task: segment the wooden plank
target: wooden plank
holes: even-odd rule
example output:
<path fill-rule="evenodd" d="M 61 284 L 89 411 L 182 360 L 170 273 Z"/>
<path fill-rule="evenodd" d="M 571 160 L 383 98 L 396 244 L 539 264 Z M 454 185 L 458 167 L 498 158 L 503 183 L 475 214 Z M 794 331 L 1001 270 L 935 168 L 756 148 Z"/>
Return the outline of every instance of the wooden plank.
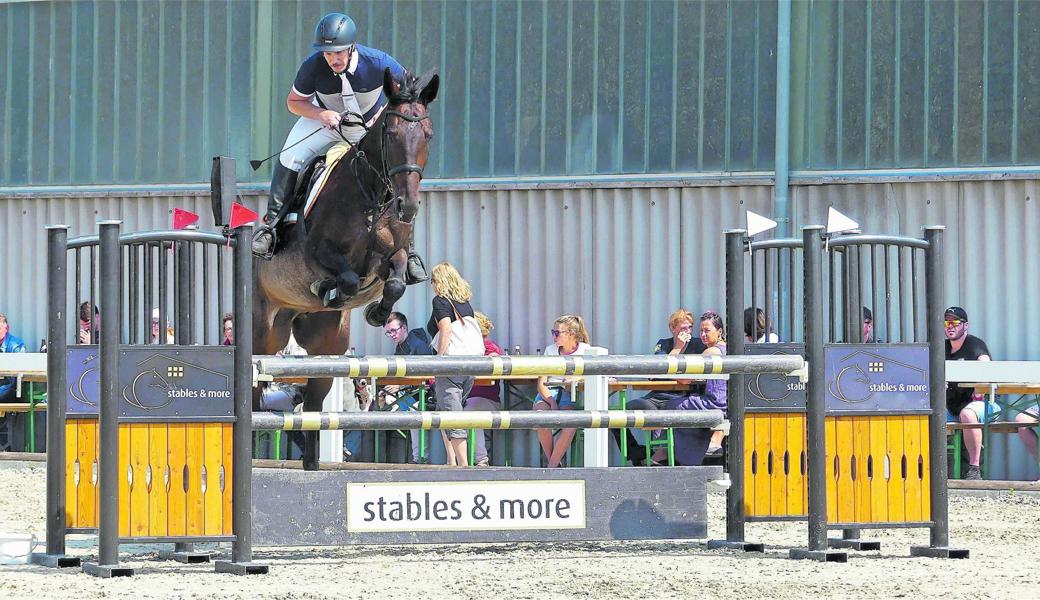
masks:
<path fill-rule="evenodd" d="M 169 467 L 168 504 L 168 536 L 183 536 L 187 534 L 186 518 L 187 514 L 187 498 L 185 490 L 184 469 L 186 462 L 186 424 L 170 424 L 166 427 L 168 432 L 167 463 Z"/>
<path fill-rule="evenodd" d="M 222 502 L 223 508 L 222 529 L 221 533 L 224 535 L 232 535 L 233 509 L 232 497 L 233 479 L 234 475 L 233 470 L 233 458 L 232 454 L 233 446 L 233 424 L 225 423 L 222 430 L 223 444 L 223 456 L 222 460 L 224 476 L 223 479 Z"/>
<path fill-rule="evenodd" d="M 930 499 L 930 464 L 931 460 L 929 438 L 929 420 L 927 416 L 923 415 L 915 417 L 918 422 L 922 443 L 921 454 L 922 458 L 921 473 L 921 486 L 919 495 L 921 500 L 921 510 L 920 514 L 922 520 L 931 520 Z"/>
<path fill-rule="evenodd" d="M 149 470 L 150 476 L 149 493 L 148 536 L 168 536 L 168 494 L 166 478 L 167 473 L 168 433 L 167 424 L 158 423 L 149 425 Z"/>
<path fill-rule="evenodd" d="M 893 417 L 888 420 L 886 433 L 890 472 L 887 485 L 887 509 L 889 522 L 905 522 L 905 483 L 901 466 L 904 455 L 903 420 L 901 417 Z"/>
<path fill-rule="evenodd" d="M 921 433 L 916 417 L 907 416 L 903 418 L 904 453 L 907 461 L 906 479 L 904 489 L 905 521 L 921 521 L 921 504 L 920 500 L 921 488 L 921 481 L 918 469 L 918 465 L 921 458 Z"/>
<path fill-rule="evenodd" d="M 96 478 L 98 466 L 96 462 L 97 432 L 97 420 L 78 420 L 76 448 L 78 461 L 80 465 L 80 480 L 76 487 L 77 517 L 75 526 L 83 528 L 97 527 L 97 491 Z"/>
<path fill-rule="evenodd" d="M 838 458 L 838 471 L 836 481 L 837 503 L 837 519 L 842 522 L 852 522 L 855 518 L 855 494 L 852 470 L 852 458 L 854 451 L 853 426 L 852 417 L 835 417 L 835 453 Z"/>
<path fill-rule="evenodd" d="M 836 521 L 838 516 L 838 510 L 837 506 L 838 498 L 837 486 L 835 468 L 835 461 L 837 445 L 836 436 L 836 422 L 834 417 L 827 417 L 825 420 L 825 452 L 826 458 L 824 467 L 827 492 L 827 521 L 832 522 Z"/>
<path fill-rule="evenodd" d="M 66 420 L 65 425 L 66 443 L 65 448 L 65 484 L 66 488 L 65 521 L 66 527 L 78 527 L 77 520 L 79 504 L 77 478 L 76 474 L 78 454 L 78 420 Z"/>
<path fill-rule="evenodd" d="M 130 454 L 131 444 L 131 432 L 129 424 L 120 424 L 118 432 L 119 439 L 118 458 L 118 488 L 117 499 L 105 499 L 106 502 L 116 502 L 118 510 L 119 537 L 129 536 L 131 531 L 130 524 L 130 483 L 127 476 L 131 460 Z"/>
<path fill-rule="evenodd" d="M 852 418 L 853 434 L 853 442 L 854 470 L 851 474 L 853 478 L 855 522 L 872 522 L 870 495 L 870 479 L 868 475 L 868 462 L 870 455 L 870 421 L 868 416 L 858 416 Z"/>
<path fill-rule="evenodd" d="M 204 523 L 203 528 L 205 535 L 218 535 L 222 532 L 223 508 L 223 495 L 220 486 L 220 473 L 223 457 L 223 432 L 221 423 L 207 423 L 202 425 L 204 439 L 203 452 L 204 477 L 202 485 L 204 512 Z"/>
<path fill-rule="evenodd" d="M 754 462 L 757 439 L 755 433 L 759 415 L 754 413 L 746 413 L 744 425 L 744 478 L 745 483 L 744 506 L 746 516 L 759 516 L 755 500 L 756 481 L 754 472 L 755 468 Z"/>
<path fill-rule="evenodd" d="M 892 417 L 882 416 L 870 416 L 869 450 L 871 461 L 872 471 L 869 483 L 870 509 L 872 522 L 885 522 L 889 520 L 888 501 L 888 481 L 885 475 L 885 461 L 888 454 L 887 425 Z"/>
<path fill-rule="evenodd" d="M 774 414 L 769 417 L 768 423 L 770 434 L 771 453 L 769 457 L 770 461 L 770 472 L 769 476 L 770 488 L 770 514 L 775 515 L 787 514 L 786 497 L 786 475 L 784 467 L 784 455 L 787 451 L 785 422 L 783 414 Z"/>
<path fill-rule="evenodd" d="M 755 504 L 755 514 L 765 516 L 772 515 L 770 503 L 770 488 L 769 455 L 772 448 L 770 441 L 770 423 L 768 414 L 758 415 L 756 420 L 755 433 L 756 468 L 757 472 L 754 482 Z"/>
<path fill-rule="evenodd" d="M 150 506 L 148 479 L 149 455 L 149 424 L 126 424 L 121 426 L 129 428 L 130 436 L 130 443 L 129 454 L 130 460 L 129 483 L 130 536 L 141 537 L 148 535 L 149 527 L 148 521 Z M 121 501 L 126 502 L 125 496 Z"/>
<path fill-rule="evenodd" d="M 198 536 L 204 534 L 205 514 L 204 497 L 202 491 L 202 469 L 204 462 L 204 447 L 205 443 L 203 425 L 198 423 L 190 423 L 186 426 L 186 462 L 187 466 L 186 519 L 187 536 Z"/>
<path fill-rule="evenodd" d="M 808 492 L 807 487 L 808 479 L 803 471 L 803 456 L 807 448 L 806 418 L 804 413 L 786 413 L 787 439 L 787 444 L 789 456 L 789 471 L 786 478 L 787 492 L 787 516 L 807 516 L 808 507 L 807 502 Z"/>

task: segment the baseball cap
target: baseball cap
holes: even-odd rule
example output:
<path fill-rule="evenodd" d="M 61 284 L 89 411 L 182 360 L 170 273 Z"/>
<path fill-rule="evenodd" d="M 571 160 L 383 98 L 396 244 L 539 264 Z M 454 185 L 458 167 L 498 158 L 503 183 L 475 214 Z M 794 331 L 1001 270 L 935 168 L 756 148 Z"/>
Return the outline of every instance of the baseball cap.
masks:
<path fill-rule="evenodd" d="M 945 310 L 944 316 L 951 315 L 963 321 L 968 322 L 968 316 L 966 312 L 962 307 L 956 306 L 951 306 Z"/>

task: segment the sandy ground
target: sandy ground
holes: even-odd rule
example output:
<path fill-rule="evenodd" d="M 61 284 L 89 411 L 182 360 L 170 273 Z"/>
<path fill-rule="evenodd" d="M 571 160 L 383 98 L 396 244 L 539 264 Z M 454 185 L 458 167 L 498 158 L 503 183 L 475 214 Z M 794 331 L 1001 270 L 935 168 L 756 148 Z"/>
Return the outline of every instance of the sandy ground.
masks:
<path fill-rule="evenodd" d="M 805 524 L 757 524 L 748 526 L 749 539 L 767 543 L 765 555 L 708 550 L 701 544 L 688 542 L 545 544 L 256 549 L 255 558 L 272 566 L 268 576 L 241 577 L 213 573 L 211 565 L 186 565 L 158 560 L 155 547 L 124 546 L 123 563 L 139 570 L 132 579 L 99 580 L 72 569 L 59 571 L 33 566 L 0 566 L 0 598 L 198 597 L 363 598 L 482 598 L 632 597 L 804 598 L 884 598 L 903 597 L 1040 598 L 1040 496 L 1016 494 L 994 497 L 953 496 L 950 506 L 952 546 L 971 549 L 970 560 L 909 559 L 909 545 L 927 542 L 927 530 L 874 531 L 873 539 L 882 541 L 882 552 L 852 552 L 848 564 L 824 564 L 786 559 L 788 548 L 806 544 Z M 42 467 L 0 468 L 0 532 L 34 532 L 43 537 L 45 476 Z M 724 496 L 710 495 L 711 537 L 724 536 Z M 89 555 L 95 550 L 92 536 L 72 536 L 69 553 Z"/>

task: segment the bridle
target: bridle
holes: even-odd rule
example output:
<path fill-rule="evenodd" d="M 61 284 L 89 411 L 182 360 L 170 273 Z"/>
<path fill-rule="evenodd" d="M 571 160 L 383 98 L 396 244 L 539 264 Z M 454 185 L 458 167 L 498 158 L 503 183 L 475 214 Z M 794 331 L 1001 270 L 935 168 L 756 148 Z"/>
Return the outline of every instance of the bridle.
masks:
<path fill-rule="evenodd" d="M 388 137 L 387 124 L 390 116 L 396 116 L 409 122 L 409 128 L 413 128 L 419 123 L 430 118 L 428 114 L 418 116 L 405 114 L 395 109 L 388 108 L 381 120 L 379 169 L 373 164 L 368 155 L 360 146 L 359 142 L 354 156 L 351 160 L 351 167 L 363 195 L 370 201 L 369 205 L 381 215 L 400 197 L 394 188 L 392 179 L 396 174 L 412 172 L 417 173 L 421 179 L 423 175 L 423 166 L 416 163 L 403 163 L 389 168 L 387 164 L 386 151 Z M 387 190 L 382 200 L 371 202 L 371 192 L 362 185 L 357 168 L 359 161 L 377 176 Z M 371 129 L 365 124 L 363 116 L 353 111 L 345 111 L 341 116 L 341 122 L 337 130 L 341 137 L 346 141 L 342 128 L 346 126 L 360 126 L 365 129 L 367 135 Z"/>

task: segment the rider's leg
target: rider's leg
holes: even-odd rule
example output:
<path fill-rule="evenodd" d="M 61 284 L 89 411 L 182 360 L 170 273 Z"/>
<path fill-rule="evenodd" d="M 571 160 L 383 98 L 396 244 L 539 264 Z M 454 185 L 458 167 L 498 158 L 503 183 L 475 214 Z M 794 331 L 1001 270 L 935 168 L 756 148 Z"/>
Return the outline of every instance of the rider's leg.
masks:
<path fill-rule="evenodd" d="M 254 235 L 252 249 L 254 254 L 264 257 L 269 255 L 274 241 L 273 229 L 277 224 L 278 215 L 284 203 L 291 195 L 294 190 L 298 173 L 304 164 L 329 144 L 340 140 L 333 130 L 325 129 L 319 121 L 300 117 L 288 134 L 274 169 L 267 213 L 262 224 Z"/>

